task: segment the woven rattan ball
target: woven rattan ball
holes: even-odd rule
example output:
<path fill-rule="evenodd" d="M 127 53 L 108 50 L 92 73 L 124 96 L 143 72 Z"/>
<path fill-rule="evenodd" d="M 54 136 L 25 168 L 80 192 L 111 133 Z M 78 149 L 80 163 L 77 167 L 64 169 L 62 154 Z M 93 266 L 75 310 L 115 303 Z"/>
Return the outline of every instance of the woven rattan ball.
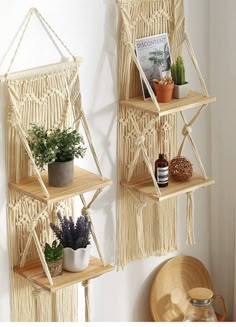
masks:
<path fill-rule="evenodd" d="M 177 181 L 185 181 L 191 178 L 193 170 L 191 162 L 186 158 L 182 156 L 177 156 L 171 160 L 169 166 L 169 173 L 172 178 Z"/>

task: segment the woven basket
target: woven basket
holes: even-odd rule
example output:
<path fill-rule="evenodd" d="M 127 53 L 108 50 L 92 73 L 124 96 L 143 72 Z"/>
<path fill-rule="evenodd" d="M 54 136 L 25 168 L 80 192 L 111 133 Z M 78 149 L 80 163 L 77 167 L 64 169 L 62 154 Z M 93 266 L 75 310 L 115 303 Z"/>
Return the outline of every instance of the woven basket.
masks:
<path fill-rule="evenodd" d="M 169 173 L 172 178 L 177 181 L 185 181 L 191 178 L 192 176 L 193 170 L 191 162 L 186 158 L 182 156 L 177 156 L 171 160 L 169 166 Z"/>

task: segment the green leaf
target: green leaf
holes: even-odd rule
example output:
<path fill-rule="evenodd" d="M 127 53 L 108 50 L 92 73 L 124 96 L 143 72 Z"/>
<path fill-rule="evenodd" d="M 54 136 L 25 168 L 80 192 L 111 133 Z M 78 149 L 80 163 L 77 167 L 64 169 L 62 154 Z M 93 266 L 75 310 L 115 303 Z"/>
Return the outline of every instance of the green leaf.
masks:
<path fill-rule="evenodd" d="M 55 249 L 56 249 L 57 245 L 57 240 L 54 240 L 52 244 L 52 248 Z"/>
<path fill-rule="evenodd" d="M 55 239 L 52 244 L 52 248 L 48 243 L 45 244 L 45 248 L 44 253 L 46 261 L 54 261 L 58 259 L 62 258 L 63 252 L 63 246 L 59 243 L 57 246 L 57 242 Z"/>
<path fill-rule="evenodd" d="M 56 161 L 67 161 L 73 159 L 74 157 L 78 158 L 79 157 L 83 158 L 86 150 L 83 146 L 84 142 L 83 137 L 79 134 L 77 130 L 72 130 L 71 128 L 65 129 L 60 130 L 59 128 L 47 130 L 43 127 L 33 124 L 31 129 L 28 132 L 28 139 L 29 145 L 31 149 L 36 163 L 38 167 L 42 170 L 46 164 Z"/>

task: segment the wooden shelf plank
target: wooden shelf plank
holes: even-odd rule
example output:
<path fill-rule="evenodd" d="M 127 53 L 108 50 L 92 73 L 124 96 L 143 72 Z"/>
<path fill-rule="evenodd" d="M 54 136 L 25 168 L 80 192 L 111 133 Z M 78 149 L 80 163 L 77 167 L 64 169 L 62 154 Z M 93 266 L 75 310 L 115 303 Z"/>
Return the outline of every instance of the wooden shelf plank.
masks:
<path fill-rule="evenodd" d="M 190 91 L 187 97 L 180 99 L 173 99 L 167 103 L 159 103 L 161 111 L 160 111 L 159 115 L 151 99 L 145 100 L 141 97 L 137 97 L 126 100 L 121 100 L 121 104 L 131 108 L 144 111 L 154 115 L 164 116 L 166 115 L 175 113 L 200 106 L 204 104 L 208 104 L 216 101 L 216 97 L 206 96 L 200 93 L 194 91 Z"/>
<path fill-rule="evenodd" d="M 16 266 L 13 268 L 14 272 L 15 272 L 28 280 L 41 287 L 48 291 L 53 293 L 62 288 L 70 286 L 80 282 L 94 278 L 113 270 L 113 266 L 107 265 L 104 267 L 99 259 L 91 256 L 90 261 L 88 268 L 80 272 L 75 273 L 69 272 L 64 270 L 62 275 L 52 278 L 54 285 L 50 285 L 39 260 L 35 260 L 26 264 L 22 269 L 20 266 Z"/>
<path fill-rule="evenodd" d="M 73 167 L 75 168 L 74 177 L 73 183 L 65 187 L 55 187 L 49 186 L 47 173 L 43 173 L 42 177 L 50 196 L 48 199 L 44 194 L 36 176 L 29 177 L 24 179 L 18 183 L 9 183 L 9 187 L 14 189 L 25 194 L 42 202 L 47 203 L 57 202 L 64 199 L 68 198 L 104 187 L 113 183 L 110 179 L 106 179 L 102 180 L 100 176 L 88 171 L 78 167 Z"/>
<path fill-rule="evenodd" d="M 214 184 L 215 182 L 213 179 L 209 178 L 206 180 L 203 176 L 193 172 L 193 175 L 188 181 L 184 182 L 178 182 L 170 179 L 168 187 L 160 188 L 161 194 L 160 198 L 156 193 L 153 182 L 150 176 L 140 176 L 132 179 L 130 182 L 124 181 L 120 182 L 123 186 L 131 188 L 138 192 L 143 194 L 151 199 L 155 201 L 163 201 L 170 198 L 174 197 L 178 195 L 193 191 Z"/>

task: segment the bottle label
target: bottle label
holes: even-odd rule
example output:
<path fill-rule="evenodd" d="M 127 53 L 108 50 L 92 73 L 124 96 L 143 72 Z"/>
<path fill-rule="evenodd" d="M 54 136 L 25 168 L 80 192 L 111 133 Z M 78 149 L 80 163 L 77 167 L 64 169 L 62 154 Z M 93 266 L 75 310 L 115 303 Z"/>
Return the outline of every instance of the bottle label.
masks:
<path fill-rule="evenodd" d="M 168 183 L 168 166 L 166 167 L 158 167 L 157 170 L 157 183 L 160 184 L 164 184 Z"/>

